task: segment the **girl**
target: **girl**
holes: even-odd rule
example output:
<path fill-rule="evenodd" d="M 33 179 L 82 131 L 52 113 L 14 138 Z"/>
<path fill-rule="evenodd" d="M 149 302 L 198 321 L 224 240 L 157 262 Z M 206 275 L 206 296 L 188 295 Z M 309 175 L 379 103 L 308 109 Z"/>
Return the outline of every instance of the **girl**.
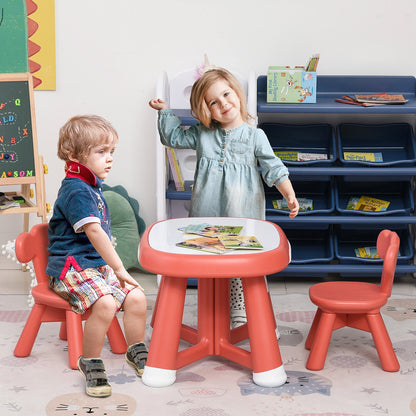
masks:
<path fill-rule="evenodd" d="M 193 85 L 190 98 L 191 113 L 200 122 L 186 130 L 181 128 L 181 120 L 173 114 L 165 102 L 159 99 L 150 100 L 149 105 L 158 111 L 158 125 L 161 141 L 164 145 L 174 148 L 188 148 L 196 150 L 197 159 L 191 203 L 190 216 L 207 217 L 226 216 L 265 219 L 265 200 L 263 184 L 257 166 L 259 161 L 262 177 L 268 186 L 275 186 L 286 200 L 290 211 L 289 215 L 292 219 L 298 214 L 299 206 L 292 185 L 288 177 L 288 170 L 274 153 L 264 132 L 248 124 L 250 117 L 247 111 L 244 91 L 237 79 L 228 71 L 222 68 L 215 68 L 207 71 Z M 240 279 L 231 279 L 231 324 L 233 328 L 246 323 L 244 300 Z"/>
<path fill-rule="evenodd" d="M 65 168 L 66 176 L 61 185 L 49 225 L 48 265 L 46 271 L 50 277 L 50 288 L 70 303 L 74 312 L 82 314 L 88 310 L 92 312 L 85 322 L 83 338 L 83 353 L 78 360 L 78 368 L 86 380 L 86 394 L 96 397 L 103 397 L 111 395 L 111 387 L 108 383 L 104 365 L 100 357 L 105 336 L 117 310 L 124 308 L 123 320 L 126 339 L 129 346 L 125 356 L 127 361 L 140 377 L 143 372 L 147 357 L 147 350 L 144 343 L 144 337 L 146 318 L 146 298 L 140 286 L 125 269 L 111 242 L 110 235 L 110 218 L 108 208 L 101 190 L 102 183 L 112 168 L 113 156 L 118 140 L 117 133 L 108 121 L 98 116 L 90 115 L 73 117 L 60 130 L 58 148 L 58 156 L 66 162 Z"/>

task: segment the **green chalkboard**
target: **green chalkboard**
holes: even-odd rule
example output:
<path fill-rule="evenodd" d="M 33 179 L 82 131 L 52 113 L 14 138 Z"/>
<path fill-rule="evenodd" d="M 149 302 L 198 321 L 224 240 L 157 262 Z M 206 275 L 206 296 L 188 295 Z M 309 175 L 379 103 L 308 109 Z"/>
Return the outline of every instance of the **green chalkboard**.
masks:
<path fill-rule="evenodd" d="M 31 75 L 27 73 L 21 74 L 0 74 L 0 184 L 11 183 L 32 183 L 36 173 L 35 168 L 37 164 L 35 161 L 35 155 L 37 159 L 37 141 L 36 136 L 33 103 L 33 88 Z"/>

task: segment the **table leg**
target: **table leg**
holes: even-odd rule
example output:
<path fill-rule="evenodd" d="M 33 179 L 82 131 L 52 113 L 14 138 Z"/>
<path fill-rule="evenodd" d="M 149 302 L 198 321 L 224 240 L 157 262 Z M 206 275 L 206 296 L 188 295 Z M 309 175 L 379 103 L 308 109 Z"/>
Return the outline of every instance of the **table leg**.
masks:
<path fill-rule="evenodd" d="M 168 386 L 174 383 L 176 379 L 176 362 L 179 345 L 187 283 L 187 278 L 177 278 L 165 276 L 163 284 L 160 289 L 158 296 L 158 304 L 149 350 L 148 358 L 142 378 L 143 384 L 153 387 L 161 387 Z"/>
<path fill-rule="evenodd" d="M 269 300 L 269 296 L 265 282 L 264 275 L 259 277 L 243 278 L 242 279 L 246 308 L 248 332 L 249 336 L 253 371 L 253 381 L 260 386 L 269 387 L 276 387 L 285 383 L 287 378 L 285 370 L 284 370 L 275 331 L 275 322 L 273 310 Z"/>

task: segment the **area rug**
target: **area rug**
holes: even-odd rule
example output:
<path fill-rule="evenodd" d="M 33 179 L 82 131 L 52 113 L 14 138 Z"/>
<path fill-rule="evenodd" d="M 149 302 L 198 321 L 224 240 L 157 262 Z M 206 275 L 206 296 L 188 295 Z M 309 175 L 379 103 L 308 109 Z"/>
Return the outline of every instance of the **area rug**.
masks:
<path fill-rule="evenodd" d="M 288 381 L 280 388 L 263 388 L 253 384 L 250 370 L 219 357 L 209 357 L 178 370 L 176 382 L 170 387 L 154 388 L 146 387 L 126 363 L 122 355 L 113 355 L 106 340 L 102 355 L 113 390 L 111 398 L 89 398 L 84 392 L 84 381 L 80 373 L 69 368 L 66 343 L 58 338 L 59 326 L 54 323 L 43 324 L 31 354 L 27 359 L 14 357 L 13 350 L 30 310 L 25 295 L 0 295 L 0 370 L 1 374 L 0 415 L 37 416 L 125 415 L 232 416 L 239 415 L 274 416 L 416 416 L 416 297 L 394 295 L 383 309 L 383 316 L 401 366 L 399 372 L 389 373 L 382 370 L 370 334 L 347 328 L 336 331 L 332 338 L 324 369 L 315 373 L 304 368 L 309 353 L 303 346 L 313 318 L 315 308 L 306 294 L 273 295 L 272 299 L 281 336 L 279 343 Z M 186 298 L 184 321 L 191 326 L 196 324 L 197 297 L 194 290 Z M 147 326 L 146 343 L 150 341 L 151 329 Z M 150 305 L 154 302 L 155 294 L 148 296 Z"/>

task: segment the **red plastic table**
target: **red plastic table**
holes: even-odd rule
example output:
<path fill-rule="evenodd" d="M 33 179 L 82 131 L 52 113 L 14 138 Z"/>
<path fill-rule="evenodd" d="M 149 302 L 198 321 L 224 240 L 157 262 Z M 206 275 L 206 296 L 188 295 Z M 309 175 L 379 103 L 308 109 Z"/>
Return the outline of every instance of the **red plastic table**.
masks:
<path fill-rule="evenodd" d="M 278 272 L 285 268 L 290 260 L 290 247 L 286 237 L 280 227 L 267 221 L 243 218 L 221 217 L 204 218 L 198 217 L 170 219 L 155 223 L 147 228 L 141 239 L 139 250 L 140 264 L 149 271 L 162 275 L 153 317 L 153 330 L 147 363 L 142 378 L 143 383 L 152 387 L 169 386 L 175 382 L 177 369 L 204 357 L 214 355 L 223 357 L 253 370 L 253 382 L 261 386 L 274 387 L 284 384 L 287 378 L 282 362 L 275 331 L 276 325 L 272 305 L 264 276 Z M 218 225 L 243 225 L 240 235 L 256 236 L 264 248 L 260 250 L 236 250 L 220 255 L 178 247 L 175 243 L 198 236 L 184 233 L 177 229 L 192 224 L 203 223 Z M 229 300 L 229 278 L 240 277 L 242 281 L 246 308 L 247 324 L 230 331 Z M 188 277 L 198 278 L 198 329 L 182 324 L 184 306 Z M 235 345 L 233 345 L 247 338 L 250 342 L 250 352 Z M 178 352 L 180 339 L 183 339 L 194 345 Z"/>

